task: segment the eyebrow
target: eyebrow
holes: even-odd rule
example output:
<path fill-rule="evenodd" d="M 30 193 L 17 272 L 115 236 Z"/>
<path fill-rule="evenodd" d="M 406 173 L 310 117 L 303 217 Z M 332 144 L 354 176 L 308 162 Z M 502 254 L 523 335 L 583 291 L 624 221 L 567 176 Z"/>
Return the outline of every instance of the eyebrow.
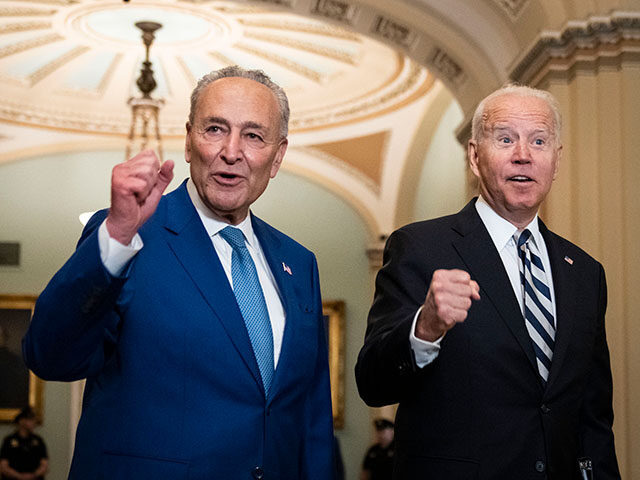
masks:
<path fill-rule="evenodd" d="M 230 122 L 224 118 L 215 116 L 213 116 L 204 118 L 204 124 L 219 123 L 229 127 L 231 126 Z M 241 124 L 242 129 L 250 128 L 264 130 L 269 130 L 266 126 L 254 121 L 247 121 Z"/>
<path fill-rule="evenodd" d="M 515 129 L 509 126 L 505 125 L 498 125 L 489 130 L 490 132 L 494 133 L 511 132 L 515 132 L 517 133 Z M 549 129 L 543 128 L 537 128 L 527 133 L 528 136 L 541 134 L 552 135 L 552 133 Z"/>

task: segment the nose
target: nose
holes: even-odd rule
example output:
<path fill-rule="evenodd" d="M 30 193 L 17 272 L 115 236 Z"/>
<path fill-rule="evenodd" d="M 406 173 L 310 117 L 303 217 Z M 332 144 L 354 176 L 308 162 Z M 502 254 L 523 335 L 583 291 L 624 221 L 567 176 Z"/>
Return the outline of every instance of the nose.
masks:
<path fill-rule="evenodd" d="M 223 160 L 227 163 L 231 164 L 235 163 L 241 159 L 242 155 L 242 148 L 240 134 L 232 131 L 225 138 L 221 151 L 220 155 Z"/>
<path fill-rule="evenodd" d="M 531 152 L 528 144 L 524 141 L 517 141 L 515 146 L 514 153 L 514 162 L 519 163 L 527 163 L 531 162 L 532 157 L 531 156 Z"/>

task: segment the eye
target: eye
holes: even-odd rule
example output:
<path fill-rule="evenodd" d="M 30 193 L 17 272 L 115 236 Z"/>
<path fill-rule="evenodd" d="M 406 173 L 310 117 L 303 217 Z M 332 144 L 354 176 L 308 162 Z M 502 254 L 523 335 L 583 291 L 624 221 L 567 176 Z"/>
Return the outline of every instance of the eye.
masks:
<path fill-rule="evenodd" d="M 500 143 L 507 144 L 513 143 L 512 142 L 511 138 L 507 137 L 501 137 L 498 139 Z"/>
<path fill-rule="evenodd" d="M 220 127 L 216 125 L 210 125 L 212 126 L 208 126 L 206 129 L 207 132 L 211 132 L 215 133 L 220 131 Z"/>
<path fill-rule="evenodd" d="M 544 139 L 539 138 L 534 140 L 535 145 L 541 146 L 546 144 L 544 143 L 546 143 Z"/>
<path fill-rule="evenodd" d="M 261 141 L 263 140 L 261 136 L 255 133 L 251 132 L 249 133 L 247 133 L 247 137 L 251 140 Z"/>

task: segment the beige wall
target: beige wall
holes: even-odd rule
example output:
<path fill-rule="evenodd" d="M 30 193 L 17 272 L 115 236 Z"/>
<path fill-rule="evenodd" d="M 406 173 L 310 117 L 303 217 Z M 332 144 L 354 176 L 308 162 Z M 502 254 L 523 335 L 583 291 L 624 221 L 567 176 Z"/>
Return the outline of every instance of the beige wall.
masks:
<path fill-rule="evenodd" d="M 623 478 L 638 479 L 640 475 L 640 378 L 637 369 L 640 364 L 640 299 L 635 290 L 640 281 L 640 258 L 636 241 L 640 232 L 640 210 L 638 190 L 640 171 L 637 154 L 640 150 L 640 67 L 623 65 L 620 69 L 601 69 L 579 72 L 568 82 L 553 80 L 548 87 L 560 100 L 567 125 L 564 141 L 564 152 L 560 175 L 545 208 L 544 214 L 551 228 L 577 243 L 603 263 L 607 274 L 608 292 L 607 331 L 611 355 L 614 383 L 614 400 L 616 444 Z"/>

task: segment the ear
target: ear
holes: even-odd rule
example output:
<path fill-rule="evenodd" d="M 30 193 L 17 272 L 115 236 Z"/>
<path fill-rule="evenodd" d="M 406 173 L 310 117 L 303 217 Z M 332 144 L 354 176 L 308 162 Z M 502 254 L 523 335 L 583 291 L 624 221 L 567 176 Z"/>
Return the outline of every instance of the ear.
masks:
<path fill-rule="evenodd" d="M 186 121 L 185 127 L 186 127 L 185 148 L 185 159 L 187 163 L 190 163 L 191 157 L 191 135 L 192 127 L 190 123 Z"/>
<path fill-rule="evenodd" d="M 277 150 L 271 165 L 270 178 L 274 178 L 278 172 L 287 149 L 288 144 L 288 140 L 289 139 L 285 138 L 280 141 Z"/>
<path fill-rule="evenodd" d="M 559 166 L 562 155 L 563 146 L 559 145 L 557 148 L 554 171 L 553 176 L 553 180 L 555 180 L 557 176 L 559 170 Z"/>
<path fill-rule="evenodd" d="M 467 146 L 467 155 L 470 167 L 475 176 L 479 177 L 480 175 L 478 163 L 478 150 L 479 146 L 476 140 L 470 139 Z"/>

